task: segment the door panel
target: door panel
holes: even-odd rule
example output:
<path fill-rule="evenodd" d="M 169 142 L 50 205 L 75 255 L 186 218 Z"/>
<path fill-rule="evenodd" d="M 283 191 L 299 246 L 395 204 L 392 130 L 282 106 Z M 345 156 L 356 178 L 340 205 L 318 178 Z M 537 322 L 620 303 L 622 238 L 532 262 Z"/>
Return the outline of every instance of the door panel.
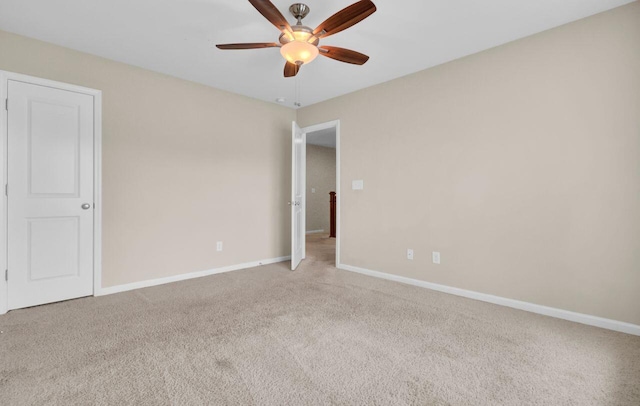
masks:
<path fill-rule="evenodd" d="M 61 277 L 78 275 L 79 239 L 79 217 L 54 217 L 51 218 L 27 219 L 27 268 L 29 282 L 40 280 Z"/>
<path fill-rule="evenodd" d="M 31 127 L 27 134 L 28 140 L 27 144 L 29 196 L 40 195 L 57 196 L 66 195 L 77 196 L 78 191 L 79 169 L 78 164 L 81 129 L 79 125 L 79 110 L 77 106 L 65 106 L 37 100 L 29 100 L 28 107 L 28 122 Z"/>
<path fill-rule="evenodd" d="M 8 227 L 9 310 L 89 295 L 93 294 L 93 218 L 94 174 L 93 158 L 94 142 L 94 101 L 92 96 L 33 84 L 10 80 L 8 84 L 9 109 L 8 116 Z"/>
<path fill-rule="evenodd" d="M 293 121 L 292 130 L 292 185 L 291 208 L 291 215 L 292 233 L 291 240 L 292 244 L 291 253 L 291 269 L 295 270 L 305 255 L 305 225 L 304 210 L 305 172 L 305 156 L 306 152 L 305 135 L 297 124 Z"/>

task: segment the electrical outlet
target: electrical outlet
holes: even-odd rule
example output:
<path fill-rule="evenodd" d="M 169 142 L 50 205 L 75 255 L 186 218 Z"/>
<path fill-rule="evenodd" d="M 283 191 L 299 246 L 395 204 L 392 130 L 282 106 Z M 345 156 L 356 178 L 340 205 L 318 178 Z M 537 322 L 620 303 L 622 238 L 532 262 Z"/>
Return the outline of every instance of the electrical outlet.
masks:
<path fill-rule="evenodd" d="M 311 193 L 316 193 L 316 189 L 314 188 L 312 188 L 311 191 Z"/>
<path fill-rule="evenodd" d="M 223 243 L 222 241 L 218 241 L 216 245 L 217 252 L 218 251 L 222 251 L 223 249 Z"/>
<path fill-rule="evenodd" d="M 440 252 L 434 252 L 436 251 L 432 252 L 432 262 L 435 264 L 440 264 L 441 259 L 440 256 Z"/>
<path fill-rule="evenodd" d="M 409 260 L 413 260 L 414 258 L 414 253 L 412 249 L 407 249 L 407 259 Z"/>

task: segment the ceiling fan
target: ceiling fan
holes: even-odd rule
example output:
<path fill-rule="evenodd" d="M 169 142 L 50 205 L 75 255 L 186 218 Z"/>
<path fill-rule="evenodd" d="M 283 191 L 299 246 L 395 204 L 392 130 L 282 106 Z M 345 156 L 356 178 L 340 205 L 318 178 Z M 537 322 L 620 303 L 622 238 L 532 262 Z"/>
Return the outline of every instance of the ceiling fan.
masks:
<path fill-rule="evenodd" d="M 320 40 L 344 30 L 365 19 L 376 11 L 376 6 L 369 0 L 361 0 L 336 13 L 323 22 L 315 30 L 302 24 L 302 19 L 308 15 L 310 9 L 306 4 L 296 3 L 290 6 L 289 11 L 297 20 L 297 25 L 291 26 L 275 6 L 268 0 L 248 0 L 252 5 L 268 20 L 282 32 L 279 38 L 279 42 L 265 43 L 253 43 L 219 44 L 215 46 L 222 50 L 252 49 L 278 47 L 283 57 L 287 60 L 284 70 L 284 77 L 292 77 L 297 75 L 302 65 L 311 63 L 319 54 L 342 62 L 359 65 L 366 63 L 369 57 L 361 53 L 347 49 L 330 46 L 318 46 Z"/>

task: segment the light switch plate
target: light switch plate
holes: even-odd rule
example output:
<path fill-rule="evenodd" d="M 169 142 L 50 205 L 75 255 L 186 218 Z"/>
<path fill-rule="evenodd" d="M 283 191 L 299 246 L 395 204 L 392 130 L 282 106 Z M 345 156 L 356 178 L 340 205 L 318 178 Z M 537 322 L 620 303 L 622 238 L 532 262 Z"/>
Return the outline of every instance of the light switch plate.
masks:
<path fill-rule="evenodd" d="M 353 180 L 352 183 L 352 190 L 363 190 L 364 188 L 364 181 L 362 180 Z"/>
<path fill-rule="evenodd" d="M 314 188 L 312 188 L 311 191 L 311 193 L 316 193 L 316 189 Z"/>
<path fill-rule="evenodd" d="M 441 259 L 440 256 L 440 252 L 434 252 L 436 251 L 432 252 L 432 262 L 435 264 L 440 264 Z"/>
<path fill-rule="evenodd" d="M 223 243 L 222 241 L 218 241 L 216 245 L 216 250 L 219 252 L 223 250 Z"/>

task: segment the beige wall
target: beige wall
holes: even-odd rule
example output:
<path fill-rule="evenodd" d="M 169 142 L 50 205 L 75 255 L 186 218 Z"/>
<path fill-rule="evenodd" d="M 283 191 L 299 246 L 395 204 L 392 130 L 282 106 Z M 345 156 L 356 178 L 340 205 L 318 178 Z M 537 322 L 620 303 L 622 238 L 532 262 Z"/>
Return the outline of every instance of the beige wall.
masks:
<path fill-rule="evenodd" d="M 123 64 L 0 31 L 0 69 L 103 90 L 103 283 L 105 287 L 288 255 L 290 250 L 289 210 L 286 205 L 290 192 L 290 152 L 291 122 L 295 117 L 295 111 Z M 224 252 L 216 252 L 215 246 L 218 240 L 224 241 Z"/>
<path fill-rule="evenodd" d="M 306 147 L 306 231 L 312 231 L 323 230 L 328 234 L 330 230 L 330 205 L 329 192 L 335 191 L 336 181 L 336 149 L 308 144 Z M 311 191 L 315 188 L 315 194 Z"/>
<path fill-rule="evenodd" d="M 640 324 L 640 3 L 635 3 L 425 71 L 299 110 L 298 121 L 304 126 L 341 119 L 342 227 L 341 263 L 500 296 Z M 350 182 L 355 179 L 365 180 L 364 191 L 351 191 Z M 442 265 L 431 264 L 431 251 L 441 251 Z M 415 260 L 406 260 L 407 247 L 415 250 Z"/>

